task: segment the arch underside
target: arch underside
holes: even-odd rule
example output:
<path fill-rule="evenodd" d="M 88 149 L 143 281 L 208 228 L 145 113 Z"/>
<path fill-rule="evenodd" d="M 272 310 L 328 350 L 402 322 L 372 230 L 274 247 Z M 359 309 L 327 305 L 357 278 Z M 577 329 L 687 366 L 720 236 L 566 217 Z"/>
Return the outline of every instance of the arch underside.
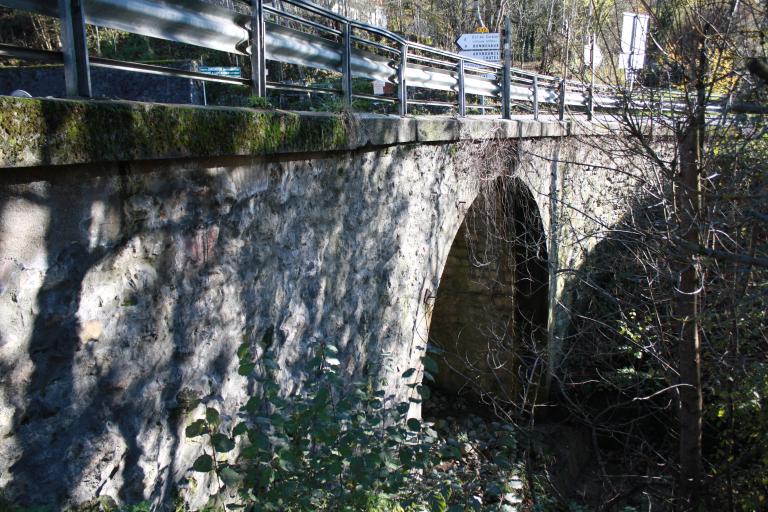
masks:
<path fill-rule="evenodd" d="M 469 210 L 454 239 L 440 280 L 429 332 L 429 342 L 444 352 L 438 357 L 440 369 L 435 385 L 446 393 L 467 393 L 483 400 L 491 399 L 511 404 L 524 405 L 533 401 L 541 362 L 539 355 L 546 341 L 548 282 L 545 232 L 537 204 L 527 186 L 517 178 L 503 176 L 486 184 Z"/>

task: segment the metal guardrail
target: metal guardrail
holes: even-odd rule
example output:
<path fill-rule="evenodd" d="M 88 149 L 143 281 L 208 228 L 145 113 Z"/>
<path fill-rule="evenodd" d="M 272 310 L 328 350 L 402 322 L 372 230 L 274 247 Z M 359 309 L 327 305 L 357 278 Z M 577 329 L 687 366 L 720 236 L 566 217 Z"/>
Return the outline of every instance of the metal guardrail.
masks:
<path fill-rule="evenodd" d="M 398 103 L 400 115 L 406 115 L 410 104 L 454 106 L 463 117 L 469 109 L 496 109 L 508 120 L 513 105 L 521 106 L 538 118 L 542 105 L 556 109 L 561 120 L 570 107 L 583 109 L 590 119 L 596 109 L 613 109 L 627 104 L 627 100 L 612 93 L 609 88 L 538 74 L 510 66 L 510 31 L 508 22 L 503 32 L 504 64 L 479 60 L 409 41 L 392 32 L 347 18 L 303 0 L 280 0 L 280 8 L 266 0 L 237 0 L 233 9 L 201 0 L 0 0 L 0 6 L 61 18 L 63 52 L 50 52 L 0 44 L 0 55 L 63 63 L 68 96 L 91 97 L 90 65 L 249 86 L 255 96 L 264 97 L 268 88 L 340 94 L 348 106 L 355 97 Z M 157 66 L 88 56 L 85 24 L 94 25 L 251 57 L 251 79 L 223 77 Z M 342 73 L 342 89 L 332 89 L 267 81 L 266 60 L 275 61 Z M 633 108 L 659 110 L 683 110 L 685 99 L 672 93 L 657 91 L 644 99 L 632 99 Z M 376 96 L 354 93 L 352 79 L 357 77 L 386 82 L 396 87 L 396 95 Z M 408 95 L 408 87 L 454 92 L 456 101 L 420 100 Z M 717 103 L 711 108 L 719 112 L 724 105 Z M 473 97 L 482 99 L 481 103 L 467 103 Z"/>

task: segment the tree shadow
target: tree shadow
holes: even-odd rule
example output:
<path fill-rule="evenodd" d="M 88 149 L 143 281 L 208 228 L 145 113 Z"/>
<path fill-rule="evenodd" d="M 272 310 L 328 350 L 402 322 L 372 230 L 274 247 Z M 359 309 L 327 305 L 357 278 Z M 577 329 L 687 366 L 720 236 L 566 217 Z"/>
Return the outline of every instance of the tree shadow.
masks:
<path fill-rule="evenodd" d="M 665 329 L 659 319 L 671 316 L 672 275 L 664 275 L 661 268 L 654 268 L 646 258 L 652 253 L 663 254 L 670 242 L 647 236 L 665 222 L 659 201 L 640 198 L 633 201 L 628 210 L 593 248 L 578 269 L 572 269 L 566 290 L 570 321 L 563 344 L 564 359 L 557 375 L 556 397 L 570 424 L 588 432 L 590 458 L 573 472 L 560 474 L 554 483 L 564 495 L 588 506 L 599 507 L 607 494 L 613 496 L 618 504 L 666 509 L 673 491 L 676 446 L 674 393 L 656 393 L 678 381 L 673 369 L 675 356 L 672 332 Z M 641 479 L 632 475 L 648 475 Z"/>
<path fill-rule="evenodd" d="M 92 342 L 100 338 L 103 325 L 97 322 L 85 322 L 78 315 L 87 274 L 122 251 L 139 229 L 127 224 L 122 211 L 110 212 L 119 227 L 120 235 L 108 241 L 101 239 L 94 224 L 95 204 L 106 205 L 115 186 L 111 173 L 125 175 L 124 167 L 107 165 L 100 169 L 75 166 L 53 171 L 39 169 L 6 171 L 2 178 L 5 201 L 24 199 L 29 202 L 32 191 L 42 190 L 34 204 L 46 211 L 48 220 L 39 249 L 45 253 L 44 275 L 33 304 L 34 316 L 28 339 L 28 361 L 21 361 L 33 367 L 24 381 L 11 393 L 16 410 L 13 429 L 18 455 L 9 469 L 11 481 L 4 491 L 21 502 L 60 506 L 68 502 L 71 490 L 88 464 L 93 441 L 116 427 L 108 420 L 107 410 L 117 405 L 109 388 L 112 382 L 111 375 L 93 361 L 95 351 Z M 44 136 L 60 133 L 70 121 L 53 103 L 46 102 L 41 105 L 46 127 Z M 121 431 L 120 435 L 131 451 L 137 451 L 134 432 Z M 89 133 L 89 112 L 85 112 L 82 138 L 89 139 L 102 135 Z M 53 156 L 44 145 L 43 161 L 49 161 Z M 76 374 L 75 367 L 90 367 L 84 372 Z M 131 415 L 131 406 L 123 404 L 126 414 Z"/>
<path fill-rule="evenodd" d="M 146 450 L 172 452 L 178 445 L 183 413 L 164 418 L 159 414 L 178 407 L 178 395 L 185 377 L 180 370 L 195 351 L 184 338 L 191 319 L 207 314 L 208 322 L 218 322 L 218 310 L 201 311 L 202 304 L 179 301 L 177 292 L 196 279 L 205 279 L 216 260 L 207 254 L 216 252 L 218 239 L 200 241 L 198 236 L 210 234 L 217 218 L 205 216 L 214 201 L 206 195 L 211 179 L 203 172 L 194 179 L 181 179 L 183 185 L 191 181 L 198 194 L 180 194 L 176 199 L 176 216 L 170 219 L 163 211 L 163 200 L 175 195 L 174 184 L 165 180 L 151 164 L 109 164 L 6 170 L 0 179 L 3 185 L 1 203 L 26 201 L 47 212 L 47 222 L 37 250 L 45 255 L 40 286 L 30 304 L 33 319 L 28 336 L 27 358 L 23 356 L 8 364 L 9 376 L 15 367 L 18 382 L 4 381 L 4 392 L 13 406 L 12 449 L 4 493 L 20 505 L 37 504 L 60 507 L 94 498 L 96 494 L 106 493 L 133 503 L 147 498 L 145 479 L 162 472 L 162 468 L 146 468 L 159 458 Z M 98 156 L 104 155 L 98 143 L 110 135 L 98 131 L 105 121 L 98 107 L 86 107 L 73 121 L 59 103 L 41 102 L 48 140 L 43 147 L 42 161 L 53 161 L 60 150 L 57 139 L 77 121 L 80 129 L 66 141 L 74 147 L 93 148 Z M 226 368 L 223 346 L 199 372 L 220 380 Z M 145 136 L 126 129 L 119 134 L 128 148 Z M 174 357 L 166 357 L 162 336 L 173 332 Z M 134 126 L 129 119 L 112 120 L 122 128 Z M 110 275 L 126 257 L 131 264 Z M 159 352 L 155 360 L 141 355 L 142 351 Z M 152 253 L 134 257 L 153 243 Z M 176 277 L 169 282 L 155 279 L 158 275 Z M 245 128 L 244 124 L 232 126 L 234 133 Z M 121 359 L 135 362 L 134 370 Z M 163 250 L 175 243 L 167 255 Z M 162 307 L 167 299 L 173 307 Z M 127 108 L 121 115 L 131 117 Z"/>
<path fill-rule="evenodd" d="M 200 447 L 183 441 L 183 429 L 203 401 L 220 405 L 227 421 L 232 421 L 248 389 L 236 372 L 236 348 L 241 342 L 258 340 L 266 329 L 274 326 L 282 386 L 286 395 L 299 389 L 309 345 L 319 340 L 333 340 L 341 347 L 346 374 L 378 379 L 377 353 L 402 346 L 404 336 L 415 337 L 401 317 L 413 311 L 399 303 L 404 292 L 419 305 L 424 283 L 437 280 L 432 254 L 416 273 L 421 281 L 395 287 L 411 253 L 403 249 L 432 243 L 453 209 L 448 195 L 436 213 L 422 213 L 423 201 L 452 182 L 438 172 L 451 157 L 447 148 L 409 146 L 360 150 L 341 154 L 219 158 L 5 170 L 0 203 L 33 199 L 49 218 L 39 245 L 45 256 L 40 285 L 28 303 L 33 310 L 28 346 L 9 366 L 16 383 L 2 383 L 16 410 L 12 434 L 14 446 L 4 492 L 20 505 L 47 505 L 55 509 L 104 495 L 130 503 L 149 499 L 159 505 L 169 505 Z M 46 114 L 51 141 L 44 146 L 43 161 L 53 161 L 59 150 L 54 136 L 69 126 L 54 103 Z M 86 107 L 79 147 L 96 147 L 108 134 L 93 131 L 104 124 L 103 113 L 94 110 L 92 123 Z M 137 145 L 143 144 L 147 135 L 138 128 L 118 134 Z M 235 133 L 248 127 L 244 117 L 228 128 Z M 402 160 L 425 158 L 424 168 Z M 235 136 L 222 142 L 225 149 L 235 145 Z M 419 232 L 419 241 L 403 239 Z M 133 126 L 126 118 L 116 124 Z"/>

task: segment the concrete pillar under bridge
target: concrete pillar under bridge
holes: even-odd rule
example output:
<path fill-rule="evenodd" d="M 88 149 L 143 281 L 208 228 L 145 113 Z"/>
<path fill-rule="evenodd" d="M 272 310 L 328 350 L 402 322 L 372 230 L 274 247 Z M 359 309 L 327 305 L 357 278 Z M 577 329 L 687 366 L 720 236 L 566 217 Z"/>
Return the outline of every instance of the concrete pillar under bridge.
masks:
<path fill-rule="evenodd" d="M 513 243 L 514 275 L 497 265 L 501 294 L 483 298 L 500 311 L 519 316 L 510 335 L 523 331 L 551 349 L 545 356 L 554 369 L 568 316 L 567 279 L 607 227 L 622 215 L 621 202 L 634 188 L 626 174 L 611 172 L 617 164 L 603 149 L 621 140 L 612 128 L 556 121 L 408 118 L 362 115 L 344 116 L 114 102 L 0 98 L 0 490 L 17 504 L 67 506 L 107 495 L 119 502 L 169 503 L 178 488 L 194 506 L 211 483 L 188 471 L 202 446 L 184 438 L 184 427 L 212 404 L 232 418 L 246 397 L 247 380 L 237 374 L 236 347 L 247 341 L 260 356 L 257 342 L 268 328 L 275 328 L 273 350 L 284 394 L 301 389 L 304 363 L 314 343 L 330 340 L 339 346 L 346 376 L 368 376 L 397 398 L 411 391 L 400 377 L 405 369 L 419 365 L 448 284 L 461 266 L 453 255 L 472 234 L 471 224 L 488 214 L 533 250 L 531 258 Z M 482 263 L 481 245 L 467 243 L 466 252 Z M 479 301 L 467 301 L 457 309 L 476 310 Z M 507 205 L 499 210 L 487 207 L 494 199 Z M 549 300 L 541 311 L 542 292 L 547 286 Z M 441 319 L 441 327 L 449 333 L 456 329 Z"/>

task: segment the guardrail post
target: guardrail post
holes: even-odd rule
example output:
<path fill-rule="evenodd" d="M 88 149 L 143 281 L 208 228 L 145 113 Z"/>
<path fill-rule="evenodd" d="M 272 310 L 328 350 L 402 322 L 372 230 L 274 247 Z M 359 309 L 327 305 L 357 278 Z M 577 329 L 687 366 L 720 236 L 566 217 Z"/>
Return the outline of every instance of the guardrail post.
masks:
<path fill-rule="evenodd" d="M 408 44 L 401 44 L 401 62 L 398 71 L 398 86 L 399 108 L 399 114 L 403 116 L 407 115 L 408 109 L 407 93 L 406 74 L 408 50 Z"/>
<path fill-rule="evenodd" d="M 594 32 L 590 36 L 590 82 L 588 90 L 588 97 L 587 114 L 588 120 L 592 120 L 594 116 L 594 95 L 595 73 L 595 64 L 594 60 L 596 41 L 596 36 Z"/>
<path fill-rule="evenodd" d="M 266 97 L 266 69 L 265 46 L 265 25 L 263 5 L 263 0 L 251 0 L 251 30 L 250 34 L 251 40 L 251 92 L 253 96 L 260 97 Z"/>
<path fill-rule="evenodd" d="M 460 58 L 458 62 L 458 106 L 459 116 L 464 117 L 466 114 L 466 100 L 465 77 L 465 64 L 464 59 Z"/>
<path fill-rule="evenodd" d="M 560 82 L 559 106 L 559 120 L 564 120 L 565 114 L 565 107 L 566 85 L 566 81 L 563 77 Z"/>
<path fill-rule="evenodd" d="M 505 17 L 503 46 L 504 50 L 504 62 L 502 88 L 502 115 L 503 119 L 511 119 L 511 34 L 511 22 L 509 17 Z"/>
<path fill-rule="evenodd" d="M 533 114 L 534 120 L 539 120 L 539 93 L 538 78 L 535 74 L 533 77 Z"/>
<path fill-rule="evenodd" d="M 352 103 L 352 83 L 351 60 L 352 36 L 352 28 L 350 22 L 345 22 L 343 30 L 342 61 L 342 87 L 344 102 L 345 106 L 350 107 Z"/>
<path fill-rule="evenodd" d="M 84 16 L 83 4 L 81 0 L 59 0 L 59 10 L 62 27 L 61 31 L 64 57 L 64 71 L 67 96 L 91 97 L 92 93 Z"/>

